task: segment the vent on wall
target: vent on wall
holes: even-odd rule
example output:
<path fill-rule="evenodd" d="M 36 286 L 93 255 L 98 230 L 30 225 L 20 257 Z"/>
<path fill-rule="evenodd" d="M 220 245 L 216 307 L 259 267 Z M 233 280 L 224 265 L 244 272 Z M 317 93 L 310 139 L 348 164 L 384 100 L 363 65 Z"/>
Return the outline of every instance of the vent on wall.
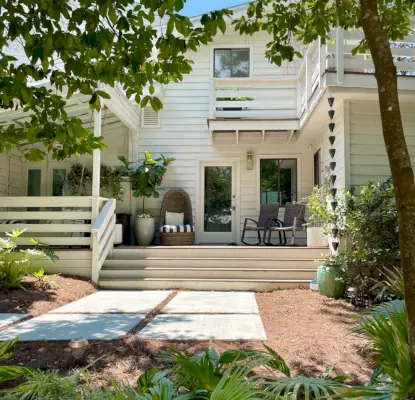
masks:
<path fill-rule="evenodd" d="M 156 111 L 154 111 L 152 107 L 145 107 L 142 111 L 142 127 L 153 128 L 161 127 L 160 126 L 160 112 Z"/>

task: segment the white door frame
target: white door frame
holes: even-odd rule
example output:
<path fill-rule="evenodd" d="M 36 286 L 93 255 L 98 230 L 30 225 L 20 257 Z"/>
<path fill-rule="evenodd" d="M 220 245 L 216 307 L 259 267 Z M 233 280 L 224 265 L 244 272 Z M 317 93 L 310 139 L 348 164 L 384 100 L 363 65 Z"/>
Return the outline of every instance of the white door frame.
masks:
<path fill-rule="evenodd" d="M 196 219 L 195 223 L 196 231 L 196 243 L 205 242 L 203 238 L 204 234 L 203 230 L 204 226 L 204 189 L 202 183 L 205 179 L 201 176 L 204 172 L 204 165 L 213 166 L 224 166 L 228 165 L 232 166 L 233 174 L 232 196 L 234 196 L 232 205 L 236 208 L 232 214 L 232 229 L 231 240 L 223 243 L 235 242 L 236 243 L 240 243 L 240 168 L 240 157 L 228 157 L 226 158 L 214 158 L 200 159 L 196 160 Z"/>

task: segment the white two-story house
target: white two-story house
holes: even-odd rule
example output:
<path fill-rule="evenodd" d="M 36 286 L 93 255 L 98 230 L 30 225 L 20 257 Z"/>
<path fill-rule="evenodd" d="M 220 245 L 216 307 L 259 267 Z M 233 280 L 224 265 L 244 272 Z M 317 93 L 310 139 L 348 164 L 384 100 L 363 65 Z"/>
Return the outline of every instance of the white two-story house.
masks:
<path fill-rule="evenodd" d="M 297 45 L 304 57 L 278 67 L 269 63 L 264 53 L 269 37 L 265 32 L 250 36 L 237 34 L 230 23 L 226 35 L 218 34 L 214 42 L 187 56 L 194 62 L 192 72 L 179 82 L 157 87 L 164 108 L 159 113 L 147 108 L 141 110 L 120 91 L 112 89 L 101 113 L 92 114 L 86 96 L 75 95 L 68 103 L 68 115 L 82 118 L 86 126 L 103 135 L 107 146 L 101 153 L 58 162 L 49 159 L 44 163 L 26 163 L 18 151 L 0 154 L 0 220 L 31 221 L 23 224 L 33 236 L 39 234 L 44 242 L 61 247 L 58 253 L 60 260 L 49 269 L 91 277 L 105 287 L 146 288 L 162 288 L 166 287 L 258 289 L 295 286 L 309 282 L 315 275 L 314 259 L 322 253 L 321 249 L 300 248 L 306 245 L 305 229 L 299 233 L 295 247 L 242 247 L 241 230 L 246 218 L 258 219 L 261 204 L 279 203 L 281 216 L 286 202 L 299 202 L 321 183 L 330 160 L 328 135 L 335 135 L 336 187 L 342 189 L 389 177 L 390 172 L 382 133 L 373 64 L 368 55 L 352 55 L 351 51 L 362 38 L 362 32 L 337 30 L 331 34 L 332 42 L 326 45 L 316 42 L 307 47 Z M 71 197 L 61 188 L 71 166 L 75 161 L 92 169 L 103 163 L 110 166 L 119 165 L 118 156 L 123 155 L 131 161 L 143 159 L 144 151 L 177 159 L 169 167 L 163 181 L 164 188 L 182 188 L 191 196 L 197 247 L 180 249 L 150 248 L 113 248 L 114 212 L 135 216 L 139 202 L 131 196 L 128 184 L 124 184 L 125 194 L 122 202 L 104 198 L 96 184 L 89 196 Z M 411 156 L 415 154 L 415 48 L 411 46 L 394 46 L 393 51 L 399 72 L 399 89 L 405 131 Z M 206 205 L 210 200 L 212 182 L 229 204 L 229 215 L 221 227 L 207 223 Z M 25 117 L 21 111 L 1 111 L 0 124 Z M 146 200 L 146 211 L 159 216 L 162 197 Z M 334 97 L 334 119 L 329 118 L 328 97 Z M 246 5 L 232 8 L 236 17 L 245 12 Z M 415 43 L 415 34 L 405 38 L 405 43 Z M 330 122 L 336 123 L 332 134 L 328 127 Z M 4 224 L 0 231 L 6 232 L 11 227 Z M 254 232 L 247 240 L 255 243 Z"/>

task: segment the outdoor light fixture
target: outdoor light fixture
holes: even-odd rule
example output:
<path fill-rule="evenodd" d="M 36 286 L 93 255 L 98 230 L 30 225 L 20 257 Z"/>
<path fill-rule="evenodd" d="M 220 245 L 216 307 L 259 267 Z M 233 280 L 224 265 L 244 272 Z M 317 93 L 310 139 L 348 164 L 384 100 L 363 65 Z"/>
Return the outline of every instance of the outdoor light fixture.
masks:
<path fill-rule="evenodd" d="M 77 338 L 70 341 L 68 346 L 72 349 L 72 356 L 77 360 L 79 360 L 84 356 L 89 344 L 88 340 L 87 340 L 83 338 Z"/>
<path fill-rule="evenodd" d="M 248 151 L 247 154 L 247 160 L 246 169 L 249 170 L 253 170 L 253 153 L 250 151 Z"/>

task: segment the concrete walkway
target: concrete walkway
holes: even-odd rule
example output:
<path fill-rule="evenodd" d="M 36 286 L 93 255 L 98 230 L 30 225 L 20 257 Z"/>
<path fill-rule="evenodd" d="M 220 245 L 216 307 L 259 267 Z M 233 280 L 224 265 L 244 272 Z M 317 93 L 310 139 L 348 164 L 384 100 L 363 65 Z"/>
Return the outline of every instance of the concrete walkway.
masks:
<path fill-rule="evenodd" d="M 17 324 L 0 332 L 0 341 L 9 340 L 17 336 L 22 341 L 55 340 L 70 340 L 79 337 L 98 340 L 113 340 L 125 335 L 135 329 L 148 314 L 169 298 L 173 291 L 101 291 L 42 315 Z M 265 331 L 259 314 L 254 292 L 179 292 L 142 330 L 137 333 L 138 338 L 160 340 L 266 340 Z"/>

